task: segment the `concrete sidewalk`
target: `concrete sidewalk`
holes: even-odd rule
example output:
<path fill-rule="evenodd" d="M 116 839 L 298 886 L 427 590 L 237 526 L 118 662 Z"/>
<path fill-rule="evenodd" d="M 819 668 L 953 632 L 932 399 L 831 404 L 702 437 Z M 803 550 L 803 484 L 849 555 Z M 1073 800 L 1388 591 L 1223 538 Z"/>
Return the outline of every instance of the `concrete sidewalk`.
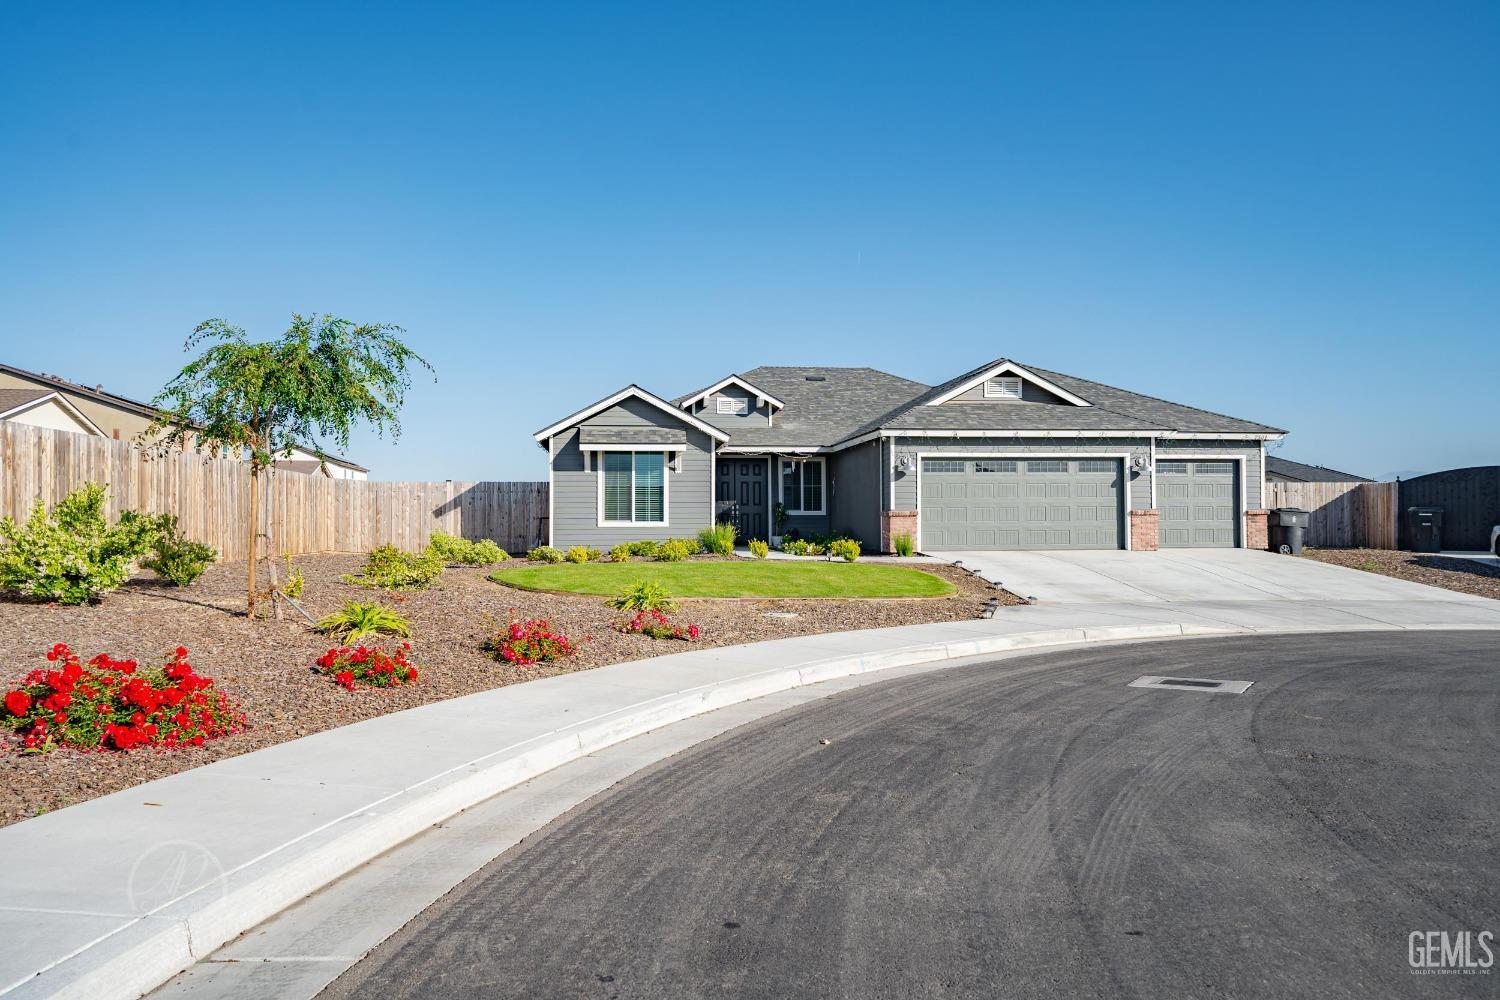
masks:
<path fill-rule="evenodd" d="M 16 996 L 136 997 L 308 894 L 447 817 L 550 769 L 642 733 L 729 705 L 826 680 L 886 669 L 984 654 L 1085 642 L 1258 632 L 1500 627 L 1500 602 L 1456 600 L 1336 602 L 1240 601 L 1109 603 L 1004 608 L 995 618 L 789 639 L 753 645 L 697 650 L 530 682 L 381 717 L 206 766 L 0 829 L 0 848 L 9 862 L 0 909 L 0 992 Z"/>

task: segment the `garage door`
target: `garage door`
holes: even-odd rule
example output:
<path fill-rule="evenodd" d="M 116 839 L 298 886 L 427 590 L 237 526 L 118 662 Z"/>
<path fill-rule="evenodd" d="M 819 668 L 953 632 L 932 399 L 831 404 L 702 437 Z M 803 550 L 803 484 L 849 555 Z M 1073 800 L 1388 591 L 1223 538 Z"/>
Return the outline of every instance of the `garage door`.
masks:
<path fill-rule="evenodd" d="M 1119 459 L 1044 459 L 923 458 L 920 474 L 920 519 L 923 550 L 1119 548 L 1122 512 L 1122 471 Z"/>
<path fill-rule="evenodd" d="M 1237 463 L 1230 461 L 1158 461 L 1155 466 L 1160 514 L 1160 544 L 1164 547 L 1235 547 L 1238 540 L 1238 500 Z"/>

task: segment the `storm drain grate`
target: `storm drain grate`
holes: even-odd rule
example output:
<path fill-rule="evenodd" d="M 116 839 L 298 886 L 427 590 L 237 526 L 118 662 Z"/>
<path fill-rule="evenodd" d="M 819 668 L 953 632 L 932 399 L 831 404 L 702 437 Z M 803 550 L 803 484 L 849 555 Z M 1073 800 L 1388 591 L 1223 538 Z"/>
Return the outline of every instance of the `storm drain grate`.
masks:
<path fill-rule="evenodd" d="M 1129 686 L 1147 688 L 1171 690 L 1196 691 L 1204 693 L 1224 693 L 1237 694 L 1244 693 L 1254 683 L 1249 681 L 1217 680 L 1213 679 L 1147 675 L 1130 682 Z"/>

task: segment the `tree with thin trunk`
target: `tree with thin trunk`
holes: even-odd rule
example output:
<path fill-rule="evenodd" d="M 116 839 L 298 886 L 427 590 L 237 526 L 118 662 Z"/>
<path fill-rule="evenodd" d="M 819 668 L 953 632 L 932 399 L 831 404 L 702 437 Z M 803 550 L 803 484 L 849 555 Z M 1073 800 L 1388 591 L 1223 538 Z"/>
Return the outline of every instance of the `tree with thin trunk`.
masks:
<path fill-rule="evenodd" d="M 404 330 L 390 324 L 359 324 L 329 315 L 305 317 L 294 314 L 289 328 L 277 341 L 249 342 L 243 329 L 216 318 L 197 325 L 184 347 L 188 352 L 207 344 L 201 355 L 184 367 L 152 402 L 161 411 L 139 440 L 162 453 L 190 445 L 211 457 L 239 457 L 249 462 L 247 616 L 255 616 L 260 477 L 273 463 L 299 447 L 314 450 L 322 461 L 319 441 L 331 441 L 341 450 L 347 448 L 352 429 L 361 422 L 395 438 L 400 432 L 398 413 L 410 384 L 407 366 L 418 365 L 431 372 L 431 366 L 397 338 Z"/>

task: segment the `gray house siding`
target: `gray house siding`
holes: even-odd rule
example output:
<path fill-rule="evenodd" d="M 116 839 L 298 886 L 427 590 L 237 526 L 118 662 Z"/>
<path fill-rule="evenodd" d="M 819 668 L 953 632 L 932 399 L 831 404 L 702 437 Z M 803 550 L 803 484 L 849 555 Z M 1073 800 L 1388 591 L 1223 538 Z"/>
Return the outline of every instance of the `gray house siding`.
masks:
<path fill-rule="evenodd" d="M 855 446 L 830 456 L 829 481 L 831 500 L 829 523 L 833 530 L 851 534 L 860 541 L 865 551 L 877 551 L 880 538 L 880 515 L 883 508 L 883 484 L 880 441 L 876 440 Z"/>
<path fill-rule="evenodd" d="M 552 537 L 554 546 L 588 545 L 605 549 L 617 543 L 643 539 L 660 540 L 673 537 L 691 537 L 710 523 L 712 440 L 700 430 L 686 427 L 687 447 L 681 458 L 681 472 L 667 471 L 667 526 L 598 526 L 599 468 L 596 461 L 586 472 L 584 455 L 579 446 L 578 426 L 558 433 L 552 440 Z M 684 429 L 684 423 L 637 399 L 628 399 L 581 422 L 580 427 Z"/>
<path fill-rule="evenodd" d="M 897 463 L 903 456 L 911 459 L 911 470 L 904 472 L 897 470 L 893 484 L 893 511 L 917 510 L 917 455 L 997 455 L 1062 454 L 1082 456 L 1103 455 L 1119 456 L 1128 453 L 1132 460 L 1139 455 L 1149 468 L 1151 442 L 1146 438 L 1095 438 L 1079 439 L 1057 438 L 895 438 L 894 444 Z M 1149 472 L 1128 472 L 1130 509 L 1145 509 L 1151 506 L 1150 481 Z"/>
<path fill-rule="evenodd" d="M 768 403 L 756 409 L 754 397 L 736 387 L 728 387 L 720 392 L 712 394 L 694 408 L 692 412 L 694 416 L 703 421 L 726 431 L 732 435 L 748 427 L 763 428 L 770 426 L 768 415 Z M 750 409 L 746 415 L 722 414 L 717 411 L 719 398 L 731 399 L 740 402 L 748 400 Z"/>

